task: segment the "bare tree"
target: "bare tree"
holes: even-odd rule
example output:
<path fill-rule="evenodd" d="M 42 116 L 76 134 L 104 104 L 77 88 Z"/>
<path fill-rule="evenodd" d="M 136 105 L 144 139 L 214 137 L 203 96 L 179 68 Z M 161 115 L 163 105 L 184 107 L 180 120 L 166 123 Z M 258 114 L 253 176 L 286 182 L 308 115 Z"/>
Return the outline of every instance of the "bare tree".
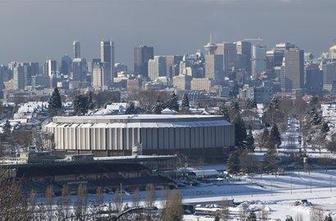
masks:
<path fill-rule="evenodd" d="M 132 195 L 132 207 L 139 207 L 140 199 L 140 194 L 139 187 L 136 187 L 133 192 Z"/>
<path fill-rule="evenodd" d="M 81 183 L 78 187 L 77 192 L 77 200 L 75 203 L 75 209 L 74 207 L 75 212 L 75 216 L 77 220 L 85 220 L 85 218 L 87 214 L 87 196 L 86 187 L 82 184 Z"/>
<path fill-rule="evenodd" d="M 230 218 L 229 208 L 229 204 L 228 200 L 224 199 L 223 200 L 220 204 L 221 204 L 221 211 L 220 209 L 219 217 L 220 217 L 222 221 L 228 221 Z"/>
<path fill-rule="evenodd" d="M 47 210 L 47 218 L 48 220 L 52 220 L 53 218 L 53 207 L 52 209 L 53 203 L 53 199 L 54 195 L 53 188 L 51 185 L 49 185 L 46 190 L 45 194 Z"/>
<path fill-rule="evenodd" d="M 113 209 L 117 212 L 121 212 L 123 208 L 123 194 L 121 189 L 117 189 L 114 194 L 113 203 L 114 203 L 114 207 Z"/>
<path fill-rule="evenodd" d="M 146 187 L 145 205 L 148 208 L 153 208 L 155 203 L 156 198 L 156 194 L 155 187 L 153 184 L 148 184 Z"/>
<path fill-rule="evenodd" d="M 322 209 L 318 207 L 314 206 L 311 208 L 310 215 L 310 221 L 323 221 L 324 217 L 324 214 Z"/>
<path fill-rule="evenodd" d="M 168 196 L 165 207 L 164 207 L 161 220 L 164 221 L 180 221 L 184 218 L 183 217 L 182 196 L 178 190 L 171 190 L 170 192 L 169 190 Z"/>

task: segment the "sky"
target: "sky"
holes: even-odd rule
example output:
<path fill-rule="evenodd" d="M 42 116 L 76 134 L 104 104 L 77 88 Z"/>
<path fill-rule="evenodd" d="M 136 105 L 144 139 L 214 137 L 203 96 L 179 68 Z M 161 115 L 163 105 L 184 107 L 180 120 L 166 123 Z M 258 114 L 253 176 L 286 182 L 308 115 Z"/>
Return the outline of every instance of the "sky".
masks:
<path fill-rule="evenodd" d="M 132 70 L 133 54 L 133 47 L 141 44 L 154 46 L 156 55 L 193 53 L 196 49 L 201 49 L 209 40 L 210 32 L 214 42 L 233 41 L 249 38 L 263 38 L 266 45 L 270 48 L 278 42 L 288 41 L 294 43 L 298 46 L 317 55 L 329 48 L 336 41 L 336 0 L 0 0 L 0 63 L 6 64 L 11 61 L 35 61 L 42 62 L 47 58 L 60 60 L 61 56 L 65 54 L 72 55 L 72 40 L 80 40 L 82 56 L 91 59 L 99 56 L 99 40 L 112 39 L 115 43 L 116 62 L 126 63 Z"/>

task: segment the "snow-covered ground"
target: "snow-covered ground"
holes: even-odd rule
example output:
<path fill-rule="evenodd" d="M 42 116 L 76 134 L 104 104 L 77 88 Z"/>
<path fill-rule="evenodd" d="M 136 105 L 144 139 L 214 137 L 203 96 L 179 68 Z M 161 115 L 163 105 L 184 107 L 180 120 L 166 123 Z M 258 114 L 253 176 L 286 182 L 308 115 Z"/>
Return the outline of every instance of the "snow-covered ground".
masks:
<path fill-rule="evenodd" d="M 313 207 L 301 205 L 295 206 L 294 204 L 296 201 L 307 200 L 317 207 L 323 209 L 325 214 L 332 213 L 336 219 L 336 170 L 330 171 L 315 171 L 310 173 L 302 172 L 292 172 L 282 176 L 267 175 L 252 177 L 244 177 L 241 182 L 228 184 L 196 187 L 182 189 L 184 199 L 184 203 L 211 203 L 225 199 L 232 199 L 236 202 L 247 202 L 251 210 L 256 210 L 256 208 L 268 208 L 270 218 L 284 220 L 286 215 L 290 215 L 294 218 L 302 215 L 303 220 L 310 220 L 310 214 Z M 213 220 L 213 217 L 187 215 L 184 220 Z M 230 214 L 238 214 L 237 208 L 230 207 Z"/>

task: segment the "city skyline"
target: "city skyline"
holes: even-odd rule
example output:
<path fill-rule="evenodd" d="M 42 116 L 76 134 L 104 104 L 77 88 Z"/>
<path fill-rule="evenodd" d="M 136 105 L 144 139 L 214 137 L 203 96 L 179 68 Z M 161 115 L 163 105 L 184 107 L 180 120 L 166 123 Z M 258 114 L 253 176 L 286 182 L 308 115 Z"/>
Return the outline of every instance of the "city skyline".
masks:
<path fill-rule="evenodd" d="M 336 2 L 329 0 L 317 2 L 311 0 L 305 1 L 273 1 L 257 0 L 252 3 L 241 0 L 235 1 L 208 1 L 202 0 L 192 1 L 153 1 L 119 1 L 81 2 L 71 1 L 67 5 L 62 1 L 43 3 L 39 1 L 30 2 L 4 1 L 2 9 L 0 9 L 0 24 L 4 29 L 0 46 L 0 63 L 7 63 L 14 60 L 21 61 L 35 61 L 42 62 L 48 58 L 59 60 L 65 54 L 72 55 L 72 42 L 77 39 L 81 44 L 81 56 L 89 59 L 99 57 L 99 42 L 106 39 L 115 42 L 115 50 L 116 62 L 121 62 L 127 64 L 129 68 L 133 70 L 133 50 L 135 46 L 142 45 L 154 46 L 157 55 L 164 54 L 180 54 L 191 53 L 200 48 L 209 40 L 209 32 L 213 35 L 214 42 L 230 41 L 261 37 L 266 45 L 271 46 L 278 42 L 289 41 L 308 51 L 312 51 L 316 55 L 326 50 L 333 44 L 336 34 L 334 30 L 330 28 L 332 24 L 333 6 L 336 6 Z M 92 11 L 96 11 L 98 15 L 84 17 Z M 23 16 L 11 16 L 10 11 L 14 11 Z M 74 16 L 69 12 L 73 11 L 83 11 Z M 187 16 L 182 13 L 186 10 L 189 12 Z M 62 12 L 57 17 L 55 12 Z M 196 32 L 199 27 L 203 32 Z M 35 16 L 24 16 L 28 13 Z M 174 14 L 168 12 L 174 10 Z"/>

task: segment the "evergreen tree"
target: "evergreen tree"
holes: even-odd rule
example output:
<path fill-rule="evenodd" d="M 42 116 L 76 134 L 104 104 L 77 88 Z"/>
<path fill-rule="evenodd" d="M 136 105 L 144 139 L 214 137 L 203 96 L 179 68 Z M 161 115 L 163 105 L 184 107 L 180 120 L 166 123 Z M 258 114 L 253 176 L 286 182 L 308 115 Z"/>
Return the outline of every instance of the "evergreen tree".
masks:
<path fill-rule="evenodd" d="M 93 110 L 95 107 L 95 105 L 93 101 L 93 92 L 90 91 L 88 95 L 88 108 L 89 110 Z"/>
<path fill-rule="evenodd" d="M 136 114 L 137 112 L 135 106 L 133 102 L 129 103 L 129 104 L 125 112 L 125 114 Z"/>
<path fill-rule="evenodd" d="M 247 217 L 247 221 L 256 221 L 257 220 L 255 212 L 251 211 L 253 212 L 250 212 L 249 216 Z"/>
<path fill-rule="evenodd" d="M 233 174 L 237 174 L 240 170 L 240 153 L 237 149 L 236 151 L 232 152 L 229 157 L 227 163 L 227 168 L 229 173 Z"/>
<path fill-rule="evenodd" d="M 158 99 L 155 105 L 154 104 L 153 112 L 156 114 L 161 114 L 161 113 L 163 109 L 163 103 Z"/>
<path fill-rule="evenodd" d="M 181 106 L 183 111 L 189 111 L 189 107 L 190 109 L 188 94 L 186 93 L 183 95 L 182 102 Z"/>
<path fill-rule="evenodd" d="M 168 99 L 167 104 L 166 106 L 170 109 L 175 111 L 178 112 L 179 110 L 178 98 L 177 95 L 173 92 L 170 98 Z"/>
<path fill-rule="evenodd" d="M 270 136 L 270 141 L 274 146 L 274 147 L 278 148 L 281 144 L 281 137 L 280 133 L 276 124 L 275 123 L 271 129 Z"/>
<path fill-rule="evenodd" d="M 61 111 L 62 107 L 62 103 L 60 94 L 58 88 L 56 87 L 53 92 L 49 100 L 48 111 L 50 116 L 54 116 L 58 114 Z"/>
<path fill-rule="evenodd" d="M 332 221 L 333 220 L 330 214 L 329 214 L 325 217 L 324 221 Z"/>
<path fill-rule="evenodd" d="M 290 216 L 286 216 L 285 221 L 293 221 L 293 218 Z"/>
<path fill-rule="evenodd" d="M 264 156 L 264 171 L 269 172 L 273 172 L 277 171 L 278 167 L 278 161 L 276 149 L 274 147 L 270 147 L 267 151 L 265 155 Z"/>
<path fill-rule="evenodd" d="M 3 127 L 3 134 L 5 137 L 11 134 L 11 126 L 9 120 L 6 120 L 6 121 Z"/>
<path fill-rule="evenodd" d="M 222 103 L 219 108 L 220 115 L 221 114 L 224 118 L 224 119 L 230 122 L 230 117 L 228 108 L 226 107 L 224 103 Z"/>
<path fill-rule="evenodd" d="M 329 132 L 330 128 L 329 129 L 328 123 L 324 122 L 322 125 L 321 130 L 321 132 L 325 134 Z"/>
<path fill-rule="evenodd" d="M 80 95 L 76 96 L 73 102 L 74 109 L 74 113 L 77 115 L 85 115 L 88 111 L 89 102 L 89 98 L 87 96 L 83 95 Z"/>
<path fill-rule="evenodd" d="M 220 221 L 220 218 L 218 214 L 216 214 L 214 220 L 215 221 Z"/>
<path fill-rule="evenodd" d="M 267 127 L 265 127 L 261 136 L 261 144 L 260 144 L 262 148 L 268 148 L 270 137 L 269 131 Z"/>
<path fill-rule="evenodd" d="M 241 118 L 239 114 L 235 119 L 233 123 L 234 124 L 235 134 L 235 145 L 239 147 L 243 147 L 246 140 L 247 135 L 246 128 L 245 124 L 242 118 Z"/>
<path fill-rule="evenodd" d="M 254 142 L 255 142 L 252 132 L 252 128 L 249 128 L 249 131 L 246 138 L 246 146 L 249 150 L 254 151 L 255 147 Z"/>

